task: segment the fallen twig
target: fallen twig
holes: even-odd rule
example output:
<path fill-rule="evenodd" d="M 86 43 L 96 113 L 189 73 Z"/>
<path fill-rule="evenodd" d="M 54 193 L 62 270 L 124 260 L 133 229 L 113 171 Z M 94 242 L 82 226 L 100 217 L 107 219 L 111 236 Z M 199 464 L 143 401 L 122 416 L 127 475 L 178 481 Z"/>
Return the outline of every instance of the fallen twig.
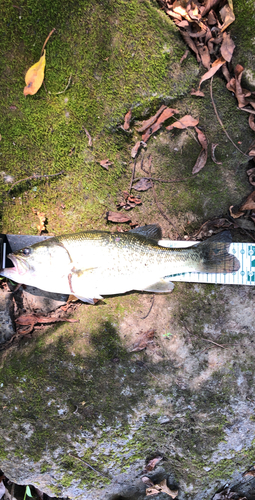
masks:
<path fill-rule="evenodd" d="M 209 339 L 203 338 L 202 339 L 202 340 L 212 343 L 219 347 L 226 349 L 227 347 L 223 345 L 217 343 Z"/>
<path fill-rule="evenodd" d="M 189 180 L 194 178 L 194 174 L 192 177 L 190 176 L 185 179 L 180 179 L 164 180 L 159 178 L 147 177 L 138 177 L 134 179 L 133 178 L 133 183 L 138 181 L 142 179 L 147 179 L 156 182 L 168 183 L 181 182 L 185 182 Z"/>
<path fill-rule="evenodd" d="M 132 173 L 130 185 L 130 190 L 129 188 L 130 195 L 131 193 L 132 187 L 134 179 L 135 171 L 136 163 L 136 159 L 134 159 L 134 163 Z"/>
<path fill-rule="evenodd" d="M 103 477 L 109 478 L 108 476 L 102 473 L 97 470 L 92 466 L 88 463 L 82 459 L 73 455 L 70 452 L 69 455 L 70 456 L 84 463 L 84 464 Z"/>
<path fill-rule="evenodd" d="M 250 156 L 246 154 L 237 146 L 229 135 L 224 126 L 218 114 L 215 102 L 213 98 L 212 85 L 213 78 L 212 76 L 210 83 L 210 92 L 211 100 L 214 110 L 216 116 L 225 134 L 230 141 L 237 150 L 246 157 L 250 158 Z"/>
<path fill-rule="evenodd" d="M 154 302 L 155 294 L 154 296 L 153 294 L 151 303 L 148 313 L 143 317 L 140 318 L 142 319 L 146 319 L 149 315 L 151 311 L 154 304 Z"/>
<path fill-rule="evenodd" d="M 87 136 L 89 141 L 88 146 L 91 147 L 93 145 L 92 140 L 92 138 L 87 129 L 82 125 L 82 129 L 85 131 L 86 135 Z"/>
<path fill-rule="evenodd" d="M 68 80 L 68 82 L 64 90 L 62 91 L 58 91 L 60 92 L 53 93 L 49 91 L 48 92 L 49 94 L 54 95 L 58 95 L 64 93 L 69 87 L 71 82 L 72 76 L 72 74 L 71 74 Z"/>
<path fill-rule="evenodd" d="M 43 45 L 42 51 L 41 52 L 41 56 L 43 55 L 45 47 L 51 35 L 55 32 L 56 28 L 53 28 L 47 37 Z"/>
<path fill-rule="evenodd" d="M 58 173 L 54 174 L 47 174 L 43 175 L 33 174 L 33 175 L 26 178 L 21 179 L 12 184 L 12 185 L 8 191 L 8 195 L 11 192 L 14 187 L 15 186 L 20 183 L 24 181 L 35 180 L 42 178 L 48 178 L 57 176 L 66 174 L 65 173 L 63 170 Z"/>

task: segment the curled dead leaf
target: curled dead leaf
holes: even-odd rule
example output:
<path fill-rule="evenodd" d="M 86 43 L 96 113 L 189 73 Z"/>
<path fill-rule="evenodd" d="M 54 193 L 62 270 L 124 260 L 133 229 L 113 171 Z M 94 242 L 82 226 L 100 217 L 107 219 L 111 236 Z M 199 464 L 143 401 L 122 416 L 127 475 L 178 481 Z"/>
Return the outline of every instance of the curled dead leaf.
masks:
<path fill-rule="evenodd" d="M 38 235 L 42 235 L 40 234 L 44 231 L 46 231 L 45 222 L 46 224 L 46 218 L 45 213 L 41 212 L 34 208 L 32 208 L 32 212 L 39 218 L 39 225 L 37 227 L 38 231 Z"/>
<path fill-rule="evenodd" d="M 136 131 L 140 133 L 143 132 L 149 128 L 157 119 L 167 106 L 163 105 L 159 108 L 159 109 L 156 114 L 147 120 L 146 120 L 142 122 L 142 126 Z"/>
<path fill-rule="evenodd" d="M 211 155 L 212 161 L 216 164 L 221 165 L 222 163 L 223 162 L 218 162 L 216 159 L 215 154 L 215 150 L 218 145 L 219 144 L 211 144 Z"/>
<path fill-rule="evenodd" d="M 127 223 L 131 221 L 131 219 L 129 216 L 123 215 L 124 214 L 117 212 L 109 211 L 106 213 L 106 217 L 107 221 L 121 223 Z"/>
<path fill-rule="evenodd" d="M 200 89 L 201 84 L 205 81 L 210 78 L 219 70 L 222 65 L 226 62 L 224 58 L 222 56 L 213 62 L 212 66 L 209 71 L 204 74 L 201 79 L 199 83 L 199 88 L 197 89 Z"/>
<path fill-rule="evenodd" d="M 108 159 L 104 159 L 106 160 L 102 160 L 99 162 L 101 166 L 107 170 L 109 170 L 109 165 L 110 167 L 113 163 Z"/>
<path fill-rule="evenodd" d="M 140 148 L 143 141 L 138 141 L 132 149 L 131 152 L 131 157 L 134 158 L 136 157 L 138 153 Z"/>
<path fill-rule="evenodd" d="M 220 13 L 223 24 L 221 27 L 221 32 L 225 31 L 225 30 L 231 23 L 235 21 L 235 16 L 233 10 L 233 5 L 232 0 L 228 0 L 228 4 L 224 5 L 220 10 Z"/>
<path fill-rule="evenodd" d="M 205 135 L 201 130 L 196 127 L 195 126 L 196 133 L 197 131 L 198 139 L 203 149 L 207 150 L 208 144 L 208 142 Z"/>
<path fill-rule="evenodd" d="M 198 90 L 192 89 L 191 93 L 189 94 L 194 95 L 199 97 L 203 97 L 205 96 L 204 92 L 203 92 L 200 90 Z"/>
<path fill-rule="evenodd" d="M 152 134 L 158 131 L 161 127 L 161 123 L 156 122 L 150 126 L 145 132 L 142 136 L 142 141 L 146 143 Z"/>
<path fill-rule="evenodd" d="M 159 461 L 160 461 L 164 458 L 161 456 L 156 456 L 147 463 L 144 469 L 144 471 L 149 472 L 153 470 Z"/>
<path fill-rule="evenodd" d="M 44 50 L 43 54 L 40 58 L 39 61 L 29 68 L 25 76 L 25 80 L 26 86 L 23 92 L 25 96 L 29 95 L 33 95 L 37 93 L 43 82 L 44 78 L 44 72 L 46 61 L 46 50 Z"/>
<path fill-rule="evenodd" d="M 195 128 L 195 129 L 198 135 L 198 139 L 203 149 L 201 150 L 192 171 L 192 174 L 195 174 L 199 172 L 205 165 L 207 161 L 207 153 L 208 143 L 205 134 L 200 130 L 196 127 Z"/>
<path fill-rule="evenodd" d="M 192 127 L 196 126 L 199 122 L 199 119 L 196 119 L 194 118 L 190 115 L 185 115 L 185 116 L 181 118 L 177 121 L 173 123 L 173 124 L 166 127 L 166 130 L 171 131 L 173 128 L 184 129 L 188 127 Z"/>
<path fill-rule="evenodd" d="M 239 209 L 234 210 L 235 208 L 234 206 L 230 206 L 229 208 L 230 216 L 235 219 L 240 217 L 244 215 L 244 212 L 237 210 Z"/>
<path fill-rule="evenodd" d="M 252 168 L 250 169 L 246 172 L 248 176 L 249 181 L 251 185 L 255 186 L 255 168 Z"/>
<path fill-rule="evenodd" d="M 240 211 L 253 210 L 255 210 L 255 191 L 253 191 L 247 198 L 244 203 L 240 206 Z"/>
<path fill-rule="evenodd" d="M 221 47 L 221 54 L 224 59 L 228 62 L 230 62 L 232 58 L 233 53 L 235 48 L 235 45 L 229 34 L 228 35 L 225 31 L 223 34 L 223 41 Z"/>
<path fill-rule="evenodd" d="M 139 342 L 134 343 L 131 349 L 130 348 L 130 352 L 135 352 L 140 351 L 145 349 L 148 345 L 149 344 L 153 343 L 154 336 L 155 334 L 155 330 L 150 330 L 142 334 L 142 335 L 138 341 Z"/>
<path fill-rule="evenodd" d="M 131 108 L 126 114 L 124 120 L 124 124 L 123 126 L 124 130 L 128 130 L 129 129 L 132 116 L 132 113 Z"/>
<path fill-rule="evenodd" d="M 152 183 L 150 179 L 146 178 L 141 178 L 133 187 L 132 185 L 132 189 L 136 190 L 137 191 L 145 191 L 151 188 L 152 188 Z"/>
<path fill-rule="evenodd" d="M 255 117 L 252 113 L 251 115 L 250 113 L 248 121 L 250 127 L 254 132 L 255 130 Z"/>

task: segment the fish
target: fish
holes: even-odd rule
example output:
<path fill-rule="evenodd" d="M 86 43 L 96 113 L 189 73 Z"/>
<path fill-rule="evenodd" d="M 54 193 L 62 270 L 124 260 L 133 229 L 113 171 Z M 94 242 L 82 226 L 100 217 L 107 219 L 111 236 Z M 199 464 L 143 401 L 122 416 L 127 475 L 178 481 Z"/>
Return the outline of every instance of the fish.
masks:
<path fill-rule="evenodd" d="M 2 269 L 0 275 L 22 284 L 36 287 L 49 292 L 73 295 L 85 302 L 93 304 L 104 296 L 121 294 L 131 291 L 139 291 L 157 293 L 165 293 L 173 291 L 174 285 L 168 278 L 172 275 L 185 272 L 227 273 L 237 271 L 240 266 L 238 259 L 228 252 L 231 240 L 228 235 L 224 237 L 214 236 L 209 239 L 186 248 L 171 248 L 165 247 L 161 229 L 158 224 L 150 224 L 122 233 L 94 230 L 71 234 L 56 236 L 24 248 L 7 256 L 13 262 L 13 267 Z"/>

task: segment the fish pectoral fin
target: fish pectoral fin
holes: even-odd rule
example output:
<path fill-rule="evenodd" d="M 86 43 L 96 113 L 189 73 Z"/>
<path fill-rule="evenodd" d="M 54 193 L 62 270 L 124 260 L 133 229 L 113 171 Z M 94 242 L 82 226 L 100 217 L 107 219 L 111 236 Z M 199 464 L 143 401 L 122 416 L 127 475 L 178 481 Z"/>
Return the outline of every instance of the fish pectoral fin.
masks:
<path fill-rule="evenodd" d="M 103 299 L 103 297 L 97 294 L 97 296 L 92 298 L 86 297 L 82 297 L 76 294 L 75 293 L 75 297 L 80 300 L 87 303 L 94 305 L 95 305 L 94 299 L 99 300 Z"/>
<path fill-rule="evenodd" d="M 98 268 L 94 267 L 93 267 L 85 269 L 80 269 L 76 267 L 74 266 L 76 265 L 73 265 L 71 271 L 71 273 L 77 275 L 79 277 L 83 275 L 86 275 L 86 273 L 92 273 L 90 272 L 94 270 Z"/>
<path fill-rule="evenodd" d="M 163 278 L 156 282 L 143 289 L 143 291 L 149 292 L 160 293 L 167 293 L 171 292 L 174 288 L 174 284 L 170 281 L 167 281 Z"/>

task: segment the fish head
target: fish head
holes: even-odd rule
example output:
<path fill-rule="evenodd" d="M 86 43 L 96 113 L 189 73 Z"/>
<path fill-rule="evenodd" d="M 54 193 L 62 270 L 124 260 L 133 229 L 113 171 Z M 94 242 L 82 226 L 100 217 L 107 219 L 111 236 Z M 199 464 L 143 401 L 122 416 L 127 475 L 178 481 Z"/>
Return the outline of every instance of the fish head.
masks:
<path fill-rule="evenodd" d="M 50 283 L 63 277 L 64 274 L 70 265 L 70 256 L 64 247 L 53 238 L 43 242 L 37 243 L 31 246 L 22 249 L 7 256 L 13 264 L 13 267 L 7 268 L 0 271 L 0 274 L 18 283 L 34 286 L 44 289 L 48 289 Z"/>

